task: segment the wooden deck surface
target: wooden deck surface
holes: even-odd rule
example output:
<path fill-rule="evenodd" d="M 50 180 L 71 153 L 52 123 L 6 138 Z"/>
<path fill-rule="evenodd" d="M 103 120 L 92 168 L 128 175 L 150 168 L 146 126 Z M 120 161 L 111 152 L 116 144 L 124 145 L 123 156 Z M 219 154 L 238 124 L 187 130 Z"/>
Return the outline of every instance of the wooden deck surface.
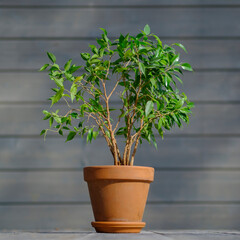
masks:
<path fill-rule="evenodd" d="M 74 240 L 92 240 L 90 239 L 99 240 L 120 240 L 124 239 L 133 240 L 240 240 L 240 231 L 196 231 L 190 230 L 192 231 L 147 231 L 149 232 L 144 231 L 139 234 L 103 234 L 92 232 L 57 232 L 0 232 L 0 240 L 45 240 L 65 240 L 69 239 Z"/>

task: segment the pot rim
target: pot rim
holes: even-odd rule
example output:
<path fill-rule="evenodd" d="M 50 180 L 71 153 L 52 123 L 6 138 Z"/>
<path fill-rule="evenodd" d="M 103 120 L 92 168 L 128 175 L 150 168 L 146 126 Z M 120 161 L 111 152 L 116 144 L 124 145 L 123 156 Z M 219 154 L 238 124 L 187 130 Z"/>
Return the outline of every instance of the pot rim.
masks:
<path fill-rule="evenodd" d="M 88 182 L 90 181 L 103 180 L 112 179 L 110 180 L 131 181 L 152 182 L 154 178 L 154 168 L 150 167 L 140 166 L 130 166 L 103 165 L 99 166 L 89 166 L 84 168 L 84 180 Z"/>
<path fill-rule="evenodd" d="M 150 168 L 154 169 L 153 167 L 145 166 L 140 166 L 132 165 L 134 166 L 126 165 L 95 165 L 91 166 L 84 167 L 84 169 L 87 168 L 114 168 L 119 167 L 119 168 L 123 167 L 136 168 Z"/>

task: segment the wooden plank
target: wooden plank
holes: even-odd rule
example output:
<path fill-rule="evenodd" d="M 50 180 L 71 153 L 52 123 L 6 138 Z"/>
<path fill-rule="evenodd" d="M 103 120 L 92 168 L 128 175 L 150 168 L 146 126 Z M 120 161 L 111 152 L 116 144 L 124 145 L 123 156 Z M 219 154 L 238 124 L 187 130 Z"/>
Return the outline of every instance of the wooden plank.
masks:
<path fill-rule="evenodd" d="M 169 205 L 147 205 L 145 213 L 144 219 L 147 223 L 146 229 L 199 229 L 197 230 L 204 229 L 235 229 L 235 230 L 239 229 L 240 224 L 239 215 L 240 205 L 223 205 L 219 204 L 215 205 L 185 205 L 177 204 Z"/>
<path fill-rule="evenodd" d="M 152 205 L 148 204 L 145 212 L 144 219 L 147 223 L 145 230 L 164 229 L 212 229 L 222 229 L 235 230 L 239 229 L 239 215 L 240 205 L 236 205 L 232 204 L 228 205 L 184 205 L 174 204 Z M 59 205 L 57 206 L 51 205 L 35 206 L 0 206 L 0 211 L 1 215 L 0 222 L 0 228 L 3 230 L 49 230 L 57 229 L 66 230 L 68 229 L 75 230 L 94 231 L 89 224 L 93 219 L 90 205 Z"/>
<path fill-rule="evenodd" d="M 83 239 L 94 240 L 96 239 L 101 240 L 113 239 L 118 240 L 125 240 L 126 238 L 129 240 L 164 240 L 168 239 L 175 240 L 189 240 L 194 238 L 196 240 L 201 240 L 205 239 L 212 240 L 218 239 L 219 240 L 235 240 L 239 236 L 240 238 L 240 231 L 229 231 L 219 230 L 221 231 L 213 230 L 208 231 L 204 230 L 200 231 L 201 230 L 183 230 L 181 231 L 177 230 L 165 231 L 167 230 L 149 231 L 142 230 L 141 233 L 137 234 L 127 233 L 129 234 L 99 233 L 93 232 L 91 231 L 87 232 L 79 231 L 65 231 L 59 230 L 61 231 L 32 232 L 13 231 L 7 232 L 0 232 L 0 238 L 6 240 L 12 240 L 16 239 L 20 240 L 25 239 L 33 239 L 38 240 L 42 239 L 47 240 L 57 240 L 61 239 L 64 240 L 68 239 L 75 240 Z"/>
<path fill-rule="evenodd" d="M 200 72 L 188 73 L 186 72 L 183 78 L 183 86 L 179 85 L 179 89 L 185 92 L 189 98 L 193 101 L 240 101 L 239 88 L 240 90 L 239 72 L 210 72 L 202 71 Z M 23 102 L 27 101 L 29 102 L 46 101 L 52 94 L 51 88 L 55 87 L 55 83 L 49 79 L 47 73 L 21 72 L 0 72 L 0 80 L 1 84 L 0 93 L 0 102 Z M 119 100 L 118 95 L 114 94 L 111 99 L 115 101 Z M 109 82 L 109 89 L 111 89 L 116 82 Z"/>
<path fill-rule="evenodd" d="M 0 212 L 1 216 L 0 221 L 0 228 L 3 230 L 8 230 L 12 229 L 19 230 L 50 230 L 59 229 L 64 230 L 71 229 L 71 230 L 75 229 L 89 231 L 93 231 L 90 222 L 93 221 L 93 216 L 91 206 L 87 204 L 83 205 L 50 205 L 16 206 L 0 206 Z"/>
<path fill-rule="evenodd" d="M 82 63 L 79 53 L 89 51 L 88 45 L 97 43 L 93 40 L 16 40 L 1 40 L 0 49 L 1 54 L 0 63 L 0 70 L 4 70 L 8 69 L 9 71 L 14 70 L 18 72 L 26 70 L 36 70 L 49 61 L 46 54 L 47 51 L 54 53 L 56 55 L 58 64 L 63 66 L 66 61 L 71 58 L 76 65 Z M 238 61 L 240 49 L 240 39 L 230 40 L 221 40 L 217 39 L 211 40 L 201 39 L 191 40 L 167 39 L 162 42 L 170 44 L 176 42 L 180 42 L 185 45 L 188 50 L 189 54 L 184 54 L 180 49 L 182 60 L 191 63 L 194 69 L 214 69 L 218 70 L 229 69 L 236 69 L 240 68 L 240 62 Z M 235 52 L 231 50 L 235 48 Z"/>
<path fill-rule="evenodd" d="M 52 169 L 80 169 L 86 166 L 99 165 L 109 165 L 113 164 L 112 156 L 103 138 L 99 138 L 90 144 L 86 144 L 85 140 L 80 139 L 65 143 L 63 138 L 49 138 L 44 142 L 42 138 L 0 138 L 0 170 L 11 170 Z M 239 159 L 240 153 L 240 138 L 207 137 L 199 138 L 195 137 L 191 138 L 185 137 L 166 137 L 164 140 L 158 139 L 158 150 L 155 150 L 154 147 L 145 142 L 139 147 L 136 156 L 135 165 L 144 166 L 150 166 L 162 169 L 217 169 L 240 169 L 240 163 Z M 124 143 L 120 143 L 121 149 Z"/>
<path fill-rule="evenodd" d="M 67 7 L 71 6 L 78 7 L 76 6 L 83 7 L 109 7 L 109 6 L 113 7 L 117 7 L 122 6 L 128 7 L 135 6 L 133 7 L 144 6 L 152 6 L 156 7 L 160 6 L 163 7 L 170 6 L 174 7 L 179 6 L 197 6 L 195 7 L 202 6 L 235 6 L 239 4 L 238 0 L 227 0 L 229 1 L 222 0 L 218 0 L 218 3 L 214 0 L 180 0 L 182 1 L 174 0 L 169 1 L 167 0 L 150 0 L 146 1 L 142 0 L 130 0 L 132 1 L 124 0 L 121 1 L 115 0 L 110 1 L 106 0 L 87 0 L 89 1 L 81 0 L 70 0 L 66 1 L 62 0 L 51 0 L 53 1 L 44 0 L 40 1 L 36 0 L 23 0 L 19 2 L 18 0 L 0 0 L 0 7 L 8 6 L 21 7 L 36 6 L 34 7 L 41 6 Z"/>
<path fill-rule="evenodd" d="M 148 199 L 149 201 L 178 202 L 210 202 L 214 201 L 221 202 L 231 202 L 238 201 L 240 198 L 239 184 L 240 180 L 240 171 L 180 171 L 164 170 L 162 171 L 156 171 L 154 181 L 151 185 Z M 8 172 L 0 172 L 0 189 L 1 193 L 0 198 L 0 202 L 9 203 L 19 203 L 23 202 L 30 203 L 51 203 L 58 202 L 62 203 L 67 202 L 89 202 L 89 196 L 87 188 L 87 184 L 83 181 L 83 176 L 82 172 L 74 171 L 46 172 L 42 171 Z"/>
<path fill-rule="evenodd" d="M 49 232 L 45 231 L 39 231 L 33 232 L 17 230 L 18 231 L 12 230 L 14 231 L 1 231 L 0 234 L 0 239 L 9 240 L 23 240 L 27 239 L 36 240 L 64 240 L 69 239 L 74 240 L 78 240 L 82 239 L 86 237 L 90 238 L 89 240 L 93 237 L 94 240 L 96 239 L 96 238 L 95 234 L 99 236 L 98 233 L 89 232 L 77 231 L 67 231 L 59 230 L 61 231 L 56 230 L 50 231 Z M 150 237 L 157 235 L 159 233 L 149 233 Z M 103 237 L 101 233 L 100 235 L 102 237 Z M 124 235 L 121 236 L 124 237 Z"/>
<path fill-rule="evenodd" d="M 239 101 L 240 99 L 239 89 L 240 89 L 239 73 L 234 71 L 228 72 L 209 72 L 199 71 L 201 72 L 186 73 L 184 74 L 183 81 L 184 84 L 179 87 L 179 89 L 185 92 L 189 98 L 193 101 Z"/>
<path fill-rule="evenodd" d="M 209 104 L 205 105 L 197 104 L 193 111 L 193 115 L 190 119 L 190 123 L 188 127 L 184 127 L 180 129 L 176 127 L 171 133 L 180 134 L 240 134 L 239 124 L 240 112 L 239 110 L 240 104 Z M 43 104 L 21 104 L 17 105 L 1 104 L 0 107 L 0 123 L 1 121 L 0 135 L 39 135 L 41 130 L 48 127 L 48 122 L 42 120 L 43 116 L 42 111 L 44 109 L 49 109 L 49 105 Z M 64 114 L 66 111 L 62 110 L 62 105 L 52 109 L 53 112 L 57 108 L 61 108 L 60 114 Z M 118 107 L 113 104 L 112 107 Z M 11 119 L 11 122 L 8 120 Z"/>
<path fill-rule="evenodd" d="M 237 24 L 232 24 L 240 21 L 240 8 L 185 8 L 180 8 L 112 8 L 111 10 L 102 8 L 97 9 L 85 8 L 68 8 L 64 9 L 34 8 L 29 9 L 19 8 L 4 8 L 0 9 L 0 37 L 82 37 L 94 37 L 99 35 L 99 27 L 107 28 L 110 36 L 118 36 L 120 32 L 124 34 L 128 33 L 135 34 L 148 23 L 154 32 L 161 36 L 168 37 L 197 37 L 195 36 L 209 37 L 224 36 L 232 37 L 240 36 L 240 31 Z M 167 18 L 167 24 L 158 24 L 165 22 Z"/>

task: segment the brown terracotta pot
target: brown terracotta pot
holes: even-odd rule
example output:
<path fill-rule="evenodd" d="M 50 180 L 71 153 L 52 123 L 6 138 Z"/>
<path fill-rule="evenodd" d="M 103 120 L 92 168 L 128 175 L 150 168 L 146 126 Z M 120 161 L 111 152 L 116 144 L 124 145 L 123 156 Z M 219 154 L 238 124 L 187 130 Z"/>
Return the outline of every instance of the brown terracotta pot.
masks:
<path fill-rule="evenodd" d="M 147 198 L 150 184 L 153 180 L 154 176 L 154 169 L 150 167 L 128 166 L 95 166 L 84 168 L 84 179 L 88 184 L 89 192 L 95 219 L 95 222 L 91 223 L 97 232 L 118 233 L 139 233 L 145 224 L 142 219 Z"/>

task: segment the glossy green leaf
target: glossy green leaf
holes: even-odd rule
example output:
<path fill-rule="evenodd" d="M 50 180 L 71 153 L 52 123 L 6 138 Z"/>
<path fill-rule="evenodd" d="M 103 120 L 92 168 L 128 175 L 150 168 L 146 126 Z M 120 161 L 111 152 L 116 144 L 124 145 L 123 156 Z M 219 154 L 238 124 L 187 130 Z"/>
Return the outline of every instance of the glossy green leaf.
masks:
<path fill-rule="evenodd" d="M 144 64 L 141 62 L 139 63 L 140 71 L 145 75 L 146 73 L 145 70 L 146 72 Z"/>
<path fill-rule="evenodd" d="M 52 105 L 58 102 L 62 97 L 64 90 L 63 86 L 62 88 L 60 88 L 56 94 L 56 96 L 55 94 L 52 98 Z"/>
<path fill-rule="evenodd" d="M 180 56 L 179 54 L 175 55 L 171 60 L 171 65 L 172 65 L 176 64 L 179 60 Z"/>
<path fill-rule="evenodd" d="M 63 80 L 65 79 L 61 78 L 60 79 L 58 78 L 54 78 L 54 81 L 58 87 L 63 87 Z"/>
<path fill-rule="evenodd" d="M 70 131 L 67 137 L 66 142 L 70 141 L 76 136 L 76 132 L 74 131 Z"/>
<path fill-rule="evenodd" d="M 42 135 L 47 131 L 45 129 L 41 131 L 40 135 Z"/>
<path fill-rule="evenodd" d="M 179 47 L 185 51 L 187 54 L 187 51 L 185 47 L 180 43 L 176 43 L 172 44 L 175 45 Z"/>
<path fill-rule="evenodd" d="M 49 52 L 47 52 L 47 54 L 50 60 L 54 63 L 56 62 L 56 58 L 55 55 Z"/>
<path fill-rule="evenodd" d="M 181 64 L 182 69 L 189 71 L 193 71 L 193 70 L 190 64 L 188 63 L 185 63 Z"/>
<path fill-rule="evenodd" d="M 183 98 L 181 99 L 176 103 L 175 108 L 178 109 L 183 106 L 184 102 L 184 99 Z"/>
<path fill-rule="evenodd" d="M 153 35 L 157 41 L 160 46 L 162 47 L 162 42 L 158 36 L 154 35 Z"/>
<path fill-rule="evenodd" d="M 93 128 L 89 129 L 87 136 L 87 142 L 90 142 L 91 143 L 93 136 Z"/>
<path fill-rule="evenodd" d="M 46 64 L 42 66 L 39 71 L 44 71 L 49 65 L 50 64 Z"/>
<path fill-rule="evenodd" d="M 104 33 L 104 35 L 107 35 L 107 33 L 106 29 L 102 28 L 100 28 Z"/>
<path fill-rule="evenodd" d="M 49 120 L 49 123 L 50 129 L 53 123 L 54 118 L 52 116 Z"/>
<path fill-rule="evenodd" d="M 88 53 L 82 53 L 80 54 L 84 61 L 85 60 L 86 61 L 90 59 L 90 54 Z"/>
<path fill-rule="evenodd" d="M 70 90 L 71 96 L 71 101 L 73 102 L 74 99 L 76 95 L 77 91 L 77 85 L 73 83 Z"/>
<path fill-rule="evenodd" d="M 151 34 L 150 33 L 150 27 L 147 23 L 147 25 L 145 25 L 144 29 L 144 33 L 147 35 Z"/>
<path fill-rule="evenodd" d="M 89 45 L 89 46 L 91 49 L 93 53 L 98 54 L 98 50 L 96 46 L 94 45 Z M 98 55 L 95 56 L 98 57 Z"/>
<path fill-rule="evenodd" d="M 152 110 L 154 105 L 155 104 L 151 101 L 148 101 L 145 108 L 145 114 L 147 117 Z"/>
<path fill-rule="evenodd" d="M 43 119 L 44 120 L 46 120 L 50 118 L 51 117 L 51 113 L 47 112 L 49 111 L 44 110 L 42 111 L 45 116 Z"/>
<path fill-rule="evenodd" d="M 65 65 L 64 67 L 65 71 L 68 71 L 70 69 L 72 60 L 71 58 Z"/>

